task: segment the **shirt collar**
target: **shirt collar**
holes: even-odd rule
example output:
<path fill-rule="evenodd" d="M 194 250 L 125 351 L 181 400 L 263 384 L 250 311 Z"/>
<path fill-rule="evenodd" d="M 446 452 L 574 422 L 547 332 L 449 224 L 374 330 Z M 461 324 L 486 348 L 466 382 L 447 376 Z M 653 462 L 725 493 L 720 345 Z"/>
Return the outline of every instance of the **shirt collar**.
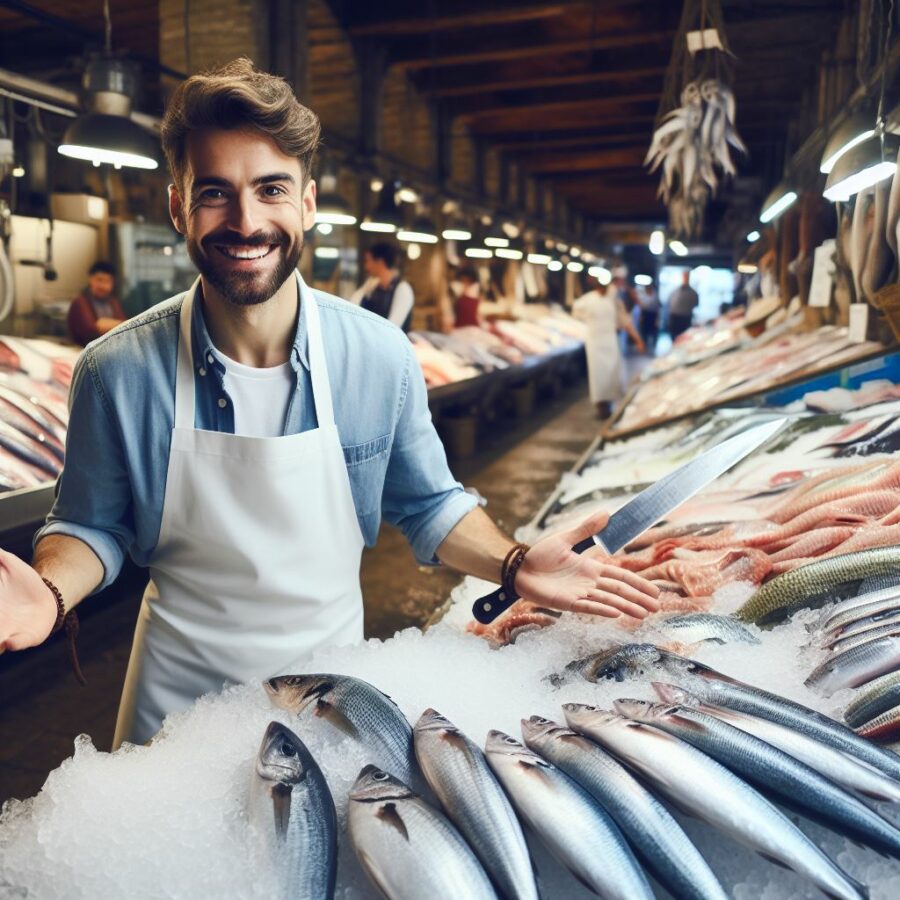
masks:
<path fill-rule="evenodd" d="M 203 367 L 215 348 L 207 328 L 201 302 L 195 293 L 195 300 L 192 311 L 192 344 L 194 348 L 195 366 Z M 293 369 L 297 371 L 299 364 L 309 371 L 308 350 L 308 333 L 306 316 L 302 313 L 298 317 L 297 327 L 294 338 L 290 360 Z M 302 310 L 303 304 L 314 302 L 312 292 L 303 280 L 299 272 L 296 272 Z M 195 288 L 199 293 L 200 283 L 198 278 Z M 221 365 L 216 361 L 215 366 Z"/>

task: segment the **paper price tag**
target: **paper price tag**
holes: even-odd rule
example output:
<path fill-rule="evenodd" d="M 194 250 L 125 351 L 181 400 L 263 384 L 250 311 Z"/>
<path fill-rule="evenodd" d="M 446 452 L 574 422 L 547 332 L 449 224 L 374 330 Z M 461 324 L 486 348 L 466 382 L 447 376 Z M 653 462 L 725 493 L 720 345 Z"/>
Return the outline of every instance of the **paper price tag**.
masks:
<path fill-rule="evenodd" d="M 849 315 L 849 339 L 855 343 L 864 343 L 867 339 L 869 315 L 869 306 L 865 303 L 855 303 L 850 306 Z"/>
<path fill-rule="evenodd" d="M 689 51 L 692 55 L 701 50 L 724 50 L 719 33 L 716 28 L 709 28 L 701 31 L 700 30 L 688 32 L 686 36 L 686 40 Z"/>
<path fill-rule="evenodd" d="M 827 308 L 831 303 L 833 290 L 835 266 L 833 258 L 835 250 L 835 239 L 830 239 L 825 241 L 815 250 L 812 276 L 810 288 L 808 306 L 818 308 Z"/>

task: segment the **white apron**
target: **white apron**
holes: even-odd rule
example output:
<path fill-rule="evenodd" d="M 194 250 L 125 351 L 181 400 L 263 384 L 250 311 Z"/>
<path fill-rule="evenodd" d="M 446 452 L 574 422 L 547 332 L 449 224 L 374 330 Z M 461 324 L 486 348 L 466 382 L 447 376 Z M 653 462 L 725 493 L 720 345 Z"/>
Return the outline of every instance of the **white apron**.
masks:
<path fill-rule="evenodd" d="M 194 360 L 191 351 L 191 311 L 199 279 L 187 294 L 181 310 L 176 372 L 175 413 L 159 541 L 149 564 L 151 577 L 140 611 L 117 722 L 114 748 L 124 740 L 143 744 L 155 735 L 166 714 L 187 709 L 201 694 L 222 689 L 224 684 L 266 678 L 296 670 L 316 647 L 362 641 L 363 613 L 359 571 L 363 542 L 335 420 L 316 300 L 298 277 L 301 295 L 300 314 L 306 317 L 310 372 L 318 429 L 267 439 L 194 429 Z"/>
<path fill-rule="evenodd" d="M 586 350 L 588 367 L 590 399 L 594 403 L 614 401 L 620 398 L 624 391 L 624 377 L 618 336 L 618 332 L 622 325 L 622 311 L 614 292 L 601 293 L 595 290 L 584 295 L 576 300 L 573 307 L 573 315 L 587 323 L 588 331 Z"/>

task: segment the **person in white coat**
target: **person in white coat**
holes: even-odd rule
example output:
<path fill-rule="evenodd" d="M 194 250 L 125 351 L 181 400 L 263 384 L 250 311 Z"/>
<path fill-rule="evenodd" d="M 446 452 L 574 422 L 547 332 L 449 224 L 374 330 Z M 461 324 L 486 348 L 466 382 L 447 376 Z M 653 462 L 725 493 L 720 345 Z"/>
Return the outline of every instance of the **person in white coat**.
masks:
<path fill-rule="evenodd" d="M 612 404 L 622 396 L 624 376 L 618 338 L 619 330 L 629 333 L 639 353 L 644 351 L 644 344 L 614 287 L 601 285 L 596 279 L 591 278 L 592 289 L 577 299 L 573 306 L 573 314 L 588 325 L 588 333 L 586 349 L 588 367 L 590 399 L 596 406 L 598 418 L 605 419 L 611 414 Z"/>
<path fill-rule="evenodd" d="M 429 413 L 425 384 L 410 343 L 398 327 L 351 304 L 310 289 L 296 272 L 305 234 L 316 222 L 316 184 L 309 175 L 320 131 L 316 115 L 299 103 L 287 83 L 242 61 L 185 80 L 175 92 L 162 124 L 162 141 L 172 174 L 170 213 L 200 274 L 192 288 L 110 331 L 84 351 L 74 374 L 66 459 L 49 521 L 37 535 L 33 565 L 0 550 L 0 652 L 38 645 L 71 617 L 74 606 L 114 580 L 127 552 L 152 575 L 141 607 L 116 729 L 115 745 L 147 742 L 167 717 L 221 686 L 297 672 L 316 650 L 363 640 L 363 608 L 359 572 L 363 545 L 375 543 L 382 516 L 401 528 L 423 564 L 444 564 L 496 583 L 541 606 L 611 617 L 624 613 L 641 617 L 658 608 L 656 586 L 591 551 L 578 555 L 571 547 L 606 526 L 605 514 L 526 548 L 504 535 L 450 473 Z"/>

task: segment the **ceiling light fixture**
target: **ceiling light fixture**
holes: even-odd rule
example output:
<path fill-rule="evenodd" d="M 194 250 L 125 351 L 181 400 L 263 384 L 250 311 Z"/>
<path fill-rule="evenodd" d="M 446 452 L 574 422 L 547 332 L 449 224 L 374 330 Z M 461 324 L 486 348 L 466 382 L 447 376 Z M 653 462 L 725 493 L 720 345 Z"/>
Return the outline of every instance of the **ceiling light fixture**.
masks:
<path fill-rule="evenodd" d="M 651 234 L 649 241 L 649 250 L 654 255 L 662 255 L 665 249 L 665 236 L 663 231 L 659 229 L 655 229 Z"/>
<path fill-rule="evenodd" d="M 689 251 L 687 246 L 681 241 L 676 239 L 669 242 L 669 249 L 679 257 L 684 257 L 688 255 Z"/>
<path fill-rule="evenodd" d="M 110 164 L 117 168 L 128 167 L 152 170 L 158 168 L 159 141 L 130 119 L 133 98 L 137 88 L 137 80 L 134 68 L 128 62 L 113 57 L 111 47 L 111 23 L 108 0 L 104 1 L 105 34 L 105 51 L 91 59 L 85 69 L 82 85 L 86 98 L 86 113 L 80 116 L 68 127 L 58 148 L 60 155 L 90 162 L 95 165 Z"/>
<path fill-rule="evenodd" d="M 747 234 L 746 239 L 749 243 L 753 243 L 759 240 L 761 236 L 761 234 L 758 230 L 754 230 Z"/>
<path fill-rule="evenodd" d="M 465 256 L 469 258 L 482 259 L 489 259 L 493 257 L 493 252 L 491 249 L 474 247 L 465 249 Z"/>
<path fill-rule="evenodd" d="M 900 148 L 900 137 L 892 134 L 880 133 L 868 138 L 851 149 L 840 158 L 828 176 L 823 196 L 832 202 L 845 201 L 860 191 L 872 186 L 890 177 L 895 173 L 897 153 Z"/>
<path fill-rule="evenodd" d="M 783 181 L 771 191 L 763 205 L 763 209 L 759 217 L 760 221 L 765 224 L 776 219 L 791 206 L 795 203 L 798 197 L 796 192 L 787 188 L 786 182 Z"/>
<path fill-rule="evenodd" d="M 376 207 L 370 215 L 366 216 L 360 224 L 360 229 L 367 232 L 386 233 L 396 233 L 403 224 L 401 214 L 394 197 L 396 186 L 392 183 L 388 183 L 382 187 Z"/>
<path fill-rule="evenodd" d="M 820 173 L 829 174 L 840 157 L 857 145 L 875 135 L 875 128 L 873 124 L 875 117 L 871 112 L 857 112 L 846 119 L 836 128 L 827 141 L 820 166 Z"/>

